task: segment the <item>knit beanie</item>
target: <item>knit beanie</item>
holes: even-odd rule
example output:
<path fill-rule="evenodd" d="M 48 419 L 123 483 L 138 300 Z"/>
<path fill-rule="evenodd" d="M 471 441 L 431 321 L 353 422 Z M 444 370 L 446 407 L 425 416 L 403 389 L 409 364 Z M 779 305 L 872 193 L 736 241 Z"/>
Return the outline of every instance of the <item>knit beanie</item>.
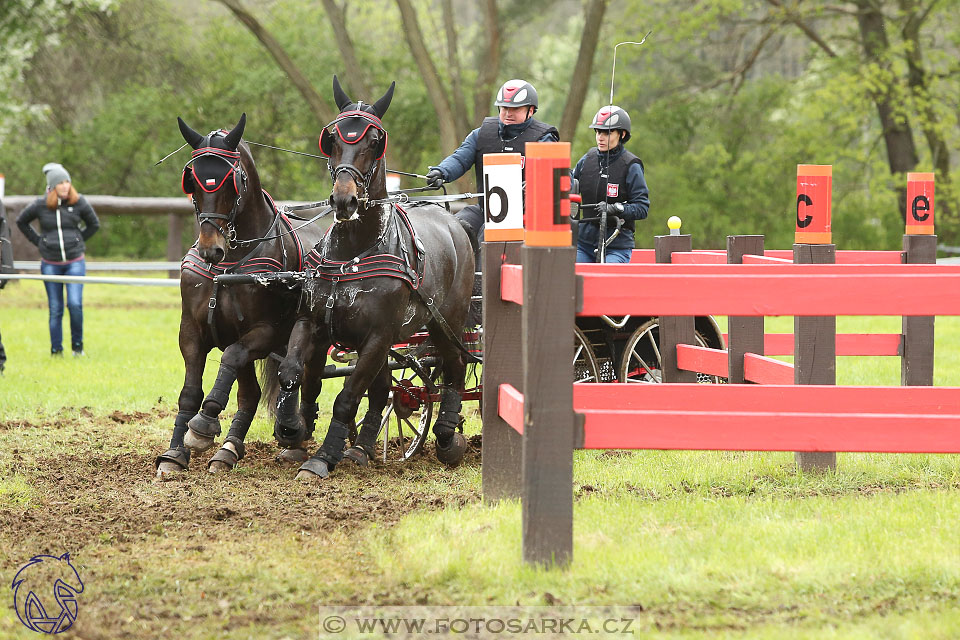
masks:
<path fill-rule="evenodd" d="M 62 165 L 58 163 L 48 163 L 43 166 L 42 170 L 46 177 L 47 184 L 48 188 L 52 189 L 57 185 L 64 181 L 71 181 L 70 175 Z"/>

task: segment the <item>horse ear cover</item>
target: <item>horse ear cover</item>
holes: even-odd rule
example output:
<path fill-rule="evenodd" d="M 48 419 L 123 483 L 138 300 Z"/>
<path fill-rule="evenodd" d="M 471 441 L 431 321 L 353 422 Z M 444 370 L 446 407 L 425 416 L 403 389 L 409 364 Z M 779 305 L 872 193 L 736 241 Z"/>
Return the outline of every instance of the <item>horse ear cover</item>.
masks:
<path fill-rule="evenodd" d="M 324 128 L 321 133 L 319 140 L 319 145 L 321 153 L 326 157 L 330 157 L 333 146 L 333 136 L 327 128 Z"/>

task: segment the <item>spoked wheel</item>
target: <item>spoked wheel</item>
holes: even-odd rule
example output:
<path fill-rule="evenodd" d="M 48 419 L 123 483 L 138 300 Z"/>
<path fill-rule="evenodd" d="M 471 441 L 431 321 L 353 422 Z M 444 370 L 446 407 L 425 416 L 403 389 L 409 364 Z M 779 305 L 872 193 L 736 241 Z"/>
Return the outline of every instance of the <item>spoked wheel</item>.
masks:
<path fill-rule="evenodd" d="M 618 373 L 620 381 L 631 383 L 662 383 L 662 361 L 660 349 L 659 326 L 658 318 L 652 318 L 639 326 L 627 340 L 622 356 Z M 725 378 L 697 372 L 697 383 L 725 383 Z M 698 331 L 696 335 L 696 345 L 704 347 L 709 346 L 705 337 Z"/>
<path fill-rule="evenodd" d="M 575 327 L 574 346 L 574 384 L 599 382 L 601 380 L 600 375 L 600 366 L 593 348 L 591 344 L 579 327 Z"/>
<path fill-rule="evenodd" d="M 391 372 L 392 380 L 390 394 L 378 436 L 381 458 L 384 462 L 391 461 L 405 461 L 420 453 L 427 438 L 434 413 L 434 403 L 439 400 L 439 393 L 430 391 L 429 386 L 417 371 L 411 368 L 405 368 Z M 433 383 L 441 376 L 439 367 L 427 367 L 425 370 Z"/>

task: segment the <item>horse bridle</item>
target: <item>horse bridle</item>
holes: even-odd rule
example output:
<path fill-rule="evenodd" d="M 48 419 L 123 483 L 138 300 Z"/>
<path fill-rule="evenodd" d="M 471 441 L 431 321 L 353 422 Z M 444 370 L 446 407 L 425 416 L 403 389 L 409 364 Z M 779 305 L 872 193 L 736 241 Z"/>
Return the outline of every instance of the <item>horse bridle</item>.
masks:
<path fill-rule="evenodd" d="M 191 159 L 184 167 L 184 173 L 190 169 L 193 174 L 194 188 L 191 194 L 198 222 L 201 227 L 205 222 L 211 224 L 227 241 L 230 248 L 234 249 L 238 247 L 235 221 L 247 190 L 247 175 L 241 164 L 241 155 L 239 151 L 232 151 L 206 145 L 193 151 Z M 214 212 L 202 212 L 196 198 L 196 191 L 197 187 L 208 193 L 215 193 L 227 183 L 226 178 L 232 174 L 234 175 L 234 187 L 237 194 L 237 198 L 229 214 L 222 214 Z M 215 188 L 209 190 L 198 181 L 193 166 L 196 160 L 203 157 L 211 157 L 221 160 L 227 164 L 228 168 L 223 178 Z M 213 221 L 226 220 L 226 228 Z"/>
<path fill-rule="evenodd" d="M 329 143 L 325 144 L 325 136 L 321 134 L 320 145 L 321 153 L 328 157 L 328 168 L 334 185 L 342 173 L 346 172 L 355 183 L 359 192 L 357 198 L 360 203 L 366 203 L 368 199 L 368 192 L 370 184 L 380 164 L 385 151 L 387 140 L 387 133 L 380 120 L 374 114 L 361 110 L 364 103 L 360 102 L 357 109 L 343 112 L 336 118 L 324 127 L 324 133 L 332 139 L 333 135 L 329 127 L 333 127 L 341 139 L 348 144 L 355 144 L 365 137 L 366 133 L 371 127 L 377 129 L 383 135 L 378 156 L 373 162 L 368 172 L 363 172 L 351 163 L 342 163 L 336 166 L 329 163 L 330 152 Z M 350 118 L 360 118 L 366 121 L 367 125 L 354 140 L 347 140 L 336 125 Z"/>

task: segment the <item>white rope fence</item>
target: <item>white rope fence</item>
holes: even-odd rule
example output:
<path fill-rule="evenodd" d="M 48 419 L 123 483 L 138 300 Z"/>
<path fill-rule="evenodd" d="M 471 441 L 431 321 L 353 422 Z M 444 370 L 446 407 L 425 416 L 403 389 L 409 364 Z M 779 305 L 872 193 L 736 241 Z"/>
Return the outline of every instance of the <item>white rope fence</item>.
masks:
<path fill-rule="evenodd" d="M 180 279 L 156 278 L 122 278 L 79 276 L 68 276 L 25 274 L 0 274 L 0 280 L 32 280 L 65 283 L 98 284 L 130 285 L 135 286 L 180 286 Z"/>

